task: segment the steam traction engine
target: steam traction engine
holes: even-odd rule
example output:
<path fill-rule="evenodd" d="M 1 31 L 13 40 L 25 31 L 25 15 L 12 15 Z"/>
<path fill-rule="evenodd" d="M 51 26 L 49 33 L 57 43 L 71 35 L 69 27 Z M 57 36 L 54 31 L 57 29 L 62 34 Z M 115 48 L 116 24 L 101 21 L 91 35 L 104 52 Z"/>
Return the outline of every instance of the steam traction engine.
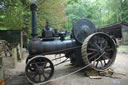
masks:
<path fill-rule="evenodd" d="M 53 31 L 49 26 L 47 21 L 46 24 L 44 31 L 43 29 L 41 40 L 39 37 L 38 39 L 37 30 L 37 16 L 36 12 L 37 10 L 37 6 L 34 4 L 32 4 L 30 8 L 32 12 L 32 39 L 29 43 L 28 48 L 29 52 L 29 56 L 27 58 L 26 62 L 26 66 L 25 70 L 26 76 L 29 81 L 33 83 L 40 83 L 48 80 L 53 76 L 54 70 L 54 66 L 52 62 L 48 58 L 44 57 L 44 55 L 64 53 L 66 58 L 70 58 L 71 63 L 78 66 L 84 66 L 90 64 L 89 67 L 98 71 L 102 71 L 106 69 L 110 66 L 112 65 L 115 60 L 116 56 L 116 45 L 115 40 L 111 38 L 112 37 L 107 34 L 102 32 L 95 32 L 97 31 L 93 23 L 90 21 L 86 19 L 81 19 L 76 22 L 73 26 L 71 37 L 70 39 L 65 39 L 66 33 L 67 32 L 61 32 Z M 57 38 L 58 36 L 59 38 L 59 39 Z"/>

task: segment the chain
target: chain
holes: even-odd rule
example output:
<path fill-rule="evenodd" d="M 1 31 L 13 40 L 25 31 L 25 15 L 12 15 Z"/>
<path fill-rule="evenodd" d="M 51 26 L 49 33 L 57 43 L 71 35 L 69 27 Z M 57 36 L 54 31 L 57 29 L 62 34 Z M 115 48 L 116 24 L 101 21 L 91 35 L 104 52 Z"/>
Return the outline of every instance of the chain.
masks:
<path fill-rule="evenodd" d="M 36 85 L 41 85 L 54 81 L 67 77 L 76 73 L 86 68 L 92 64 L 90 62 L 89 64 L 75 71 L 63 76 L 53 79 L 49 80 L 39 84 L 33 84 Z M 98 58 L 94 60 L 94 62 L 101 58 L 105 53 L 105 52 L 101 54 Z"/>

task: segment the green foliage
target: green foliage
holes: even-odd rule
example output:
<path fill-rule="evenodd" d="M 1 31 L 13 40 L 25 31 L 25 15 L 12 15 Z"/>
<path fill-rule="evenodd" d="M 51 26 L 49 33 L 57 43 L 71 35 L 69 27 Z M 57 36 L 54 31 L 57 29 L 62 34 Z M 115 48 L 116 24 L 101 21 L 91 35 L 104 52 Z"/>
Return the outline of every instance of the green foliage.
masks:
<path fill-rule="evenodd" d="M 66 23 L 65 8 L 65 4 L 66 4 L 64 0 L 39 0 L 37 3 L 39 11 L 38 9 L 38 30 L 40 34 L 43 28 L 44 28 L 46 19 L 49 21 L 50 27 L 60 29 L 58 30 L 63 29 L 64 29 L 64 24 Z"/>
<path fill-rule="evenodd" d="M 118 23 L 122 21 L 128 21 L 128 15 L 127 17 L 128 10 L 127 12 L 128 8 L 128 0 L 103 0 L 105 1 L 101 0 L 77 0 L 73 1 L 71 0 L 67 0 L 68 2 L 68 4 L 66 6 L 67 10 L 65 11 L 68 13 L 66 13 L 68 17 L 68 23 L 72 24 L 72 23 L 78 19 L 83 18 L 87 18 L 91 20 L 96 26 L 98 28 L 105 27 L 103 26 L 109 25 L 114 23 Z M 68 28 L 70 28 L 73 26 L 71 25 L 69 26 L 72 26 Z"/>
<path fill-rule="evenodd" d="M 38 33 L 41 34 L 41 32 L 45 25 L 45 21 L 46 19 L 49 21 L 50 27 L 54 28 L 58 28 L 60 31 L 65 29 L 69 31 L 71 31 L 72 27 L 72 24 L 77 20 L 83 18 L 87 18 L 91 20 L 96 26 L 97 28 L 101 28 L 107 25 L 124 21 L 128 22 L 128 0 L 87 0 L 37 0 L 36 2 L 38 6 L 39 10 L 38 11 Z M 31 32 L 31 19 L 30 15 L 31 13 L 29 9 L 29 7 L 32 2 L 31 1 L 33 0 L 0 0 L 0 29 L 5 30 L 9 29 L 10 30 L 18 29 L 26 31 L 29 36 Z"/>
<path fill-rule="evenodd" d="M 0 3 L 0 4 L 2 7 L 0 9 L 1 9 L 0 14 L 0 22 L 1 26 L 0 24 L 0 29 L 4 29 L 8 30 L 6 29 L 13 30 L 17 30 L 15 29 L 19 30 L 23 30 L 25 25 L 25 20 L 29 18 L 27 18 L 23 17 L 28 15 L 28 11 L 27 9 L 29 8 L 27 8 L 30 2 L 28 2 L 24 0 L 1 0 Z"/>
<path fill-rule="evenodd" d="M 87 0 L 80 0 L 76 2 L 72 2 L 72 3 L 67 5 L 67 9 L 66 13 L 68 17 L 68 23 L 70 23 L 70 27 L 68 28 L 72 28 L 72 24 L 77 20 L 82 18 L 86 18 L 90 19 L 93 18 L 93 14 L 94 10 L 93 12 L 94 9 L 92 9 L 92 5 L 90 3 L 89 4 Z"/>

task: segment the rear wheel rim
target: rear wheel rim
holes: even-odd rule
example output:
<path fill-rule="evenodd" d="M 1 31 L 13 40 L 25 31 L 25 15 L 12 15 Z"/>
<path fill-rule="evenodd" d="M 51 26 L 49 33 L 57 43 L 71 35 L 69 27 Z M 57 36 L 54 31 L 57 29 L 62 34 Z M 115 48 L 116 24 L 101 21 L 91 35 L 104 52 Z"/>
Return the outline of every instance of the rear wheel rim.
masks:
<path fill-rule="evenodd" d="M 96 70 L 101 71 L 105 70 L 106 69 L 112 65 L 115 60 L 116 56 L 116 47 L 114 42 L 107 34 L 103 33 L 96 33 L 92 34 L 86 38 L 82 46 L 82 53 L 83 59 L 86 65 L 87 64 L 92 64 L 88 67 L 90 67 Z M 100 59 L 97 59 L 98 58 Z"/>

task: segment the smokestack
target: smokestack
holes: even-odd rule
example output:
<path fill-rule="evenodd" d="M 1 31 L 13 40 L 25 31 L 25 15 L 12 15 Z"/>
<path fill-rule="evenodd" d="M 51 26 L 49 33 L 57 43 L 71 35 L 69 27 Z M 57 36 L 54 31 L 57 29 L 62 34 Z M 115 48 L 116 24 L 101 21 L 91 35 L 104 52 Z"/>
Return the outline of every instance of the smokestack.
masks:
<path fill-rule="evenodd" d="M 30 7 L 31 12 L 32 24 L 32 33 L 31 36 L 32 34 L 32 39 L 38 38 L 37 37 L 37 5 L 36 4 L 32 4 Z"/>

